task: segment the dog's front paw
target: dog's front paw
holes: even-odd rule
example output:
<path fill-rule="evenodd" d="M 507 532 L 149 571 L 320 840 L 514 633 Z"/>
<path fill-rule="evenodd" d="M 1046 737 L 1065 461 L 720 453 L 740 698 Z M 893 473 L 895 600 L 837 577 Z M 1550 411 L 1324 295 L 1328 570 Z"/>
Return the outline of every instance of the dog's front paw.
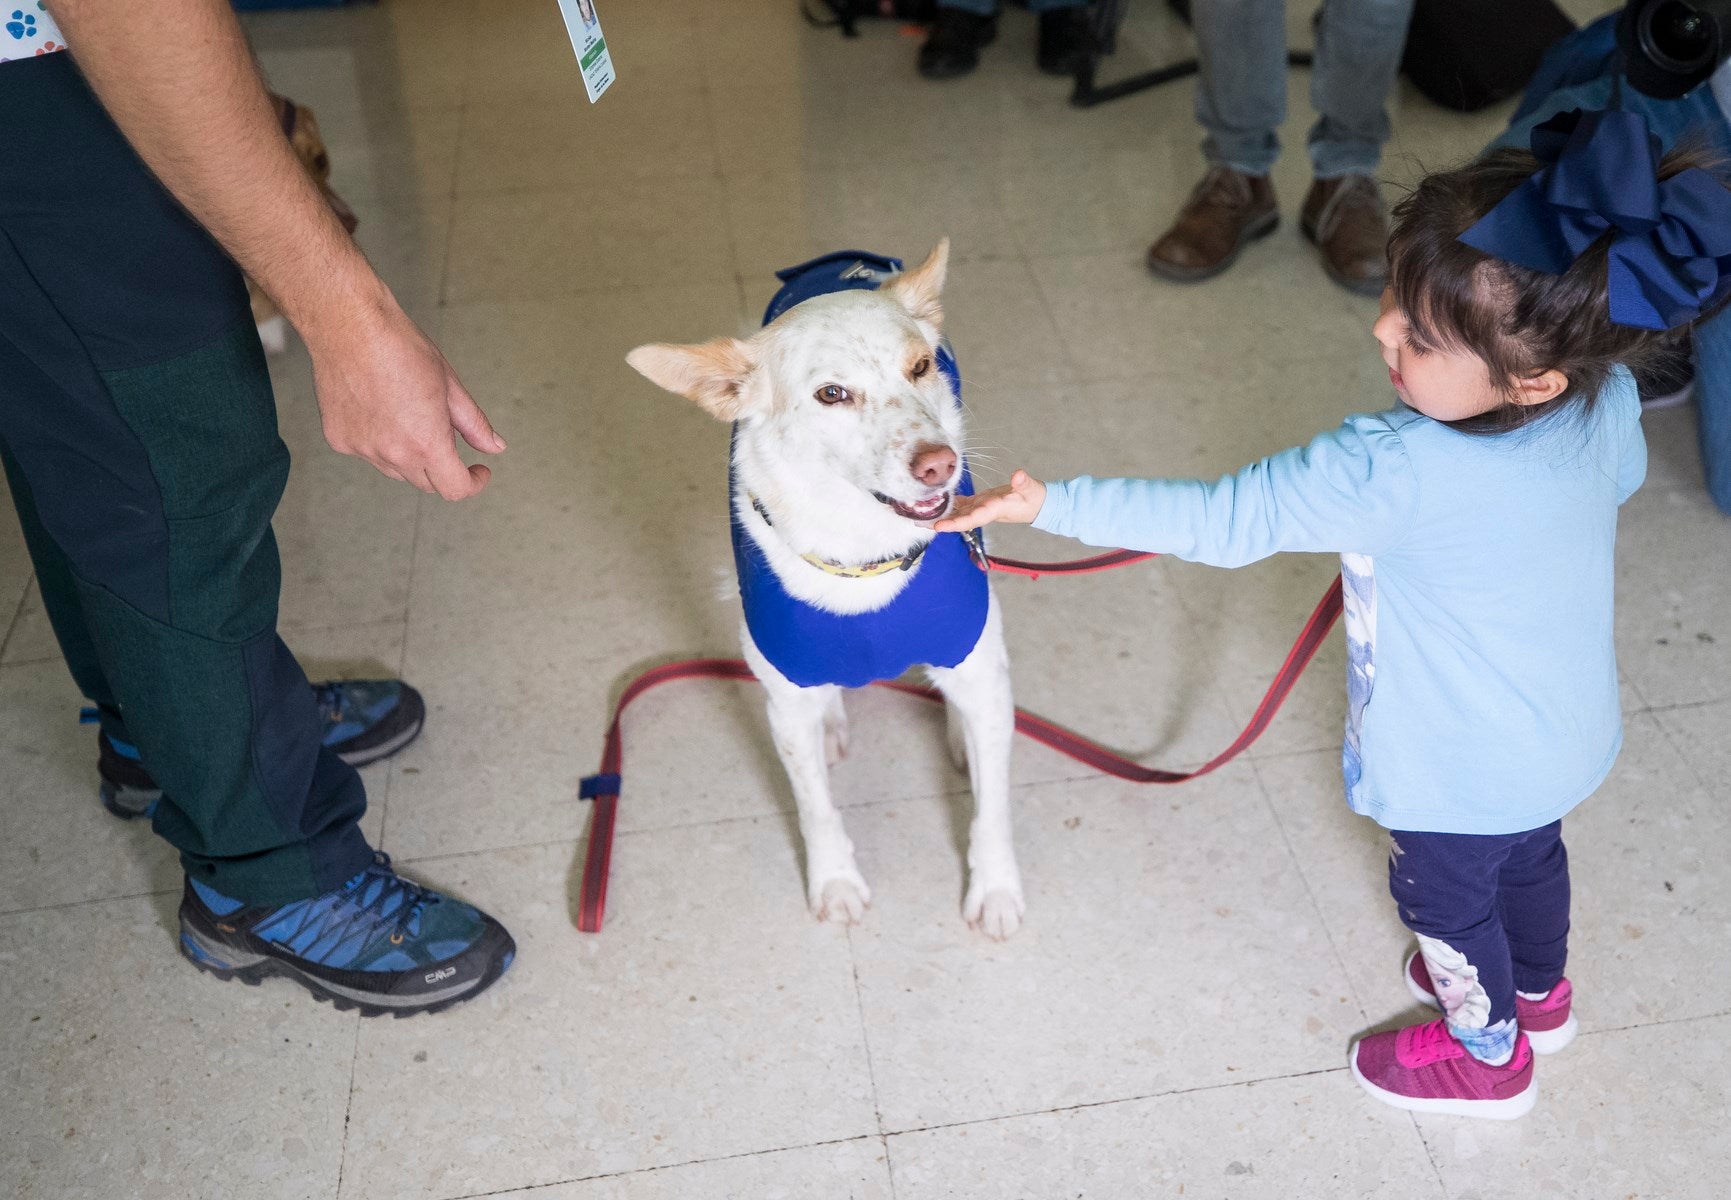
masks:
<path fill-rule="evenodd" d="M 994 941 L 1003 941 L 1014 935 L 1019 929 L 1025 909 L 1025 901 L 1019 886 L 989 886 L 977 884 L 971 885 L 964 902 L 963 916 L 969 926 L 978 930 Z"/>
<path fill-rule="evenodd" d="M 811 909 L 817 920 L 850 925 L 860 923 L 871 900 L 870 889 L 856 872 L 846 876 L 830 878 L 814 888 L 810 899 Z"/>

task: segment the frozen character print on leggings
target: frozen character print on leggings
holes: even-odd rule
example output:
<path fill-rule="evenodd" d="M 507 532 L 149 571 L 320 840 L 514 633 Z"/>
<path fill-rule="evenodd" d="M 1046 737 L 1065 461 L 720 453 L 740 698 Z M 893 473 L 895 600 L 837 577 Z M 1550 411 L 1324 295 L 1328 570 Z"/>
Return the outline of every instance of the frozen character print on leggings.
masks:
<path fill-rule="evenodd" d="M 1451 1033 L 1480 1061 L 1493 1062 L 1503 1061 L 1512 1053 L 1518 1029 L 1513 1017 L 1490 1025 L 1491 999 L 1480 982 L 1478 969 L 1461 953 L 1446 942 L 1419 933 L 1418 940 L 1424 962 Z"/>
<path fill-rule="evenodd" d="M 1357 791 L 1362 774 L 1362 765 L 1360 740 L 1364 709 L 1370 697 L 1375 678 L 1376 592 L 1373 560 L 1366 555 L 1349 553 L 1341 555 L 1341 568 L 1347 648 L 1348 714 L 1342 754 L 1344 780 L 1349 798 Z"/>

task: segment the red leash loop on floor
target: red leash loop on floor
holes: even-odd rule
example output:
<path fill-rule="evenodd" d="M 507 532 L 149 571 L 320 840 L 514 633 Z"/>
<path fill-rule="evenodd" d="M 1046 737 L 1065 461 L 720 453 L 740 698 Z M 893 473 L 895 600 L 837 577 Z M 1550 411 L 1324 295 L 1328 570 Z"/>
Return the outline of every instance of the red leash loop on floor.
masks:
<path fill-rule="evenodd" d="M 1244 729 L 1226 749 L 1193 771 L 1177 772 L 1147 767 L 1095 744 L 1072 731 L 1017 708 L 1016 730 L 1044 745 L 1102 773 L 1134 783 L 1175 784 L 1206 775 L 1238 756 L 1264 732 L 1323 642 L 1342 610 L 1342 583 L 1337 576 L 1319 602 Z M 593 801 L 593 813 L 576 925 L 583 932 L 600 932 L 603 918 L 622 772 L 621 719 L 626 708 L 643 693 L 668 682 L 696 677 L 752 681 L 756 679 L 743 659 L 700 658 L 675 661 L 643 672 L 622 692 L 608 728 L 599 772 L 582 780 L 579 796 Z M 995 558 L 979 552 L 976 539 L 969 539 L 981 568 L 1026 576 L 1085 574 L 1142 561 L 1155 555 L 1124 550 L 1072 562 L 1032 563 Z M 881 681 L 873 685 L 935 702 L 943 699 L 937 689 L 894 681 Z"/>

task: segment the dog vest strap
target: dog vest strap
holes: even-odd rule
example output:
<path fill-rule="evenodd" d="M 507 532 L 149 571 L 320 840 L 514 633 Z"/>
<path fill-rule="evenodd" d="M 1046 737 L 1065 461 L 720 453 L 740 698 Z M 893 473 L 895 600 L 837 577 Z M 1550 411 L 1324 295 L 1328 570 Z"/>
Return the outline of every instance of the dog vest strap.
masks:
<path fill-rule="evenodd" d="M 1100 772 L 1137 784 L 1177 784 L 1211 773 L 1242 753 L 1265 731 L 1326 638 L 1342 611 L 1342 583 L 1337 575 L 1313 611 L 1243 731 L 1226 749 L 1193 771 L 1173 771 L 1147 767 L 1103 747 L 1059 725 L 1019 709 L 1014 717 L 1017 731 Z M 602 926 L 622 773 L 621 716 L 632 701 L 650 689 L 678 679 L 705 678 L 752 681 L 756 678 L 743 660 L 706 658 L 671 662 L 641 673 L 623 690 L 606 733 L 599 773 L 584 780 L 579 793 L 594 802 L 576 925 L 583 932 L 599 932 Z M 918 685 L 889 680 L 873 684 L 911 696 L 941 703 L 941 692 Z M 1073 563 L 1017 564 L 1030 568 L 1028 574 L 1064 574 Z M 1152 556 L 1123 550 L 1133 556 L 1110 565 L 1123 565 Z M 1087 570 L 1109 569 L 1096 564 Z M 1095 562 L 1110 555 L 1078 562 Z"/>

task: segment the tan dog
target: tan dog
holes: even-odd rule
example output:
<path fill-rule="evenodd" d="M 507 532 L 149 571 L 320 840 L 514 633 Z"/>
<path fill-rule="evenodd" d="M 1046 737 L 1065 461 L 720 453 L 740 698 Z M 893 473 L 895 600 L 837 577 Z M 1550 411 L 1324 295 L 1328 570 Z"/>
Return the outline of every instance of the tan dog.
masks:
<path fill-rule="evenodd" d="M 270 97 L 281 127 L 302 166 L 318 186 L 326 201 L 350 234 L 358 227 L 358 219 L 350 207 L 329 185 L 331 169 L 328 153 L 311 110 L 273 92 Z M 267 354 L 280 354 L 287 348 L 287 323 L 268 296 L 249 278 L 247 282 L 252 312 Z"/>

